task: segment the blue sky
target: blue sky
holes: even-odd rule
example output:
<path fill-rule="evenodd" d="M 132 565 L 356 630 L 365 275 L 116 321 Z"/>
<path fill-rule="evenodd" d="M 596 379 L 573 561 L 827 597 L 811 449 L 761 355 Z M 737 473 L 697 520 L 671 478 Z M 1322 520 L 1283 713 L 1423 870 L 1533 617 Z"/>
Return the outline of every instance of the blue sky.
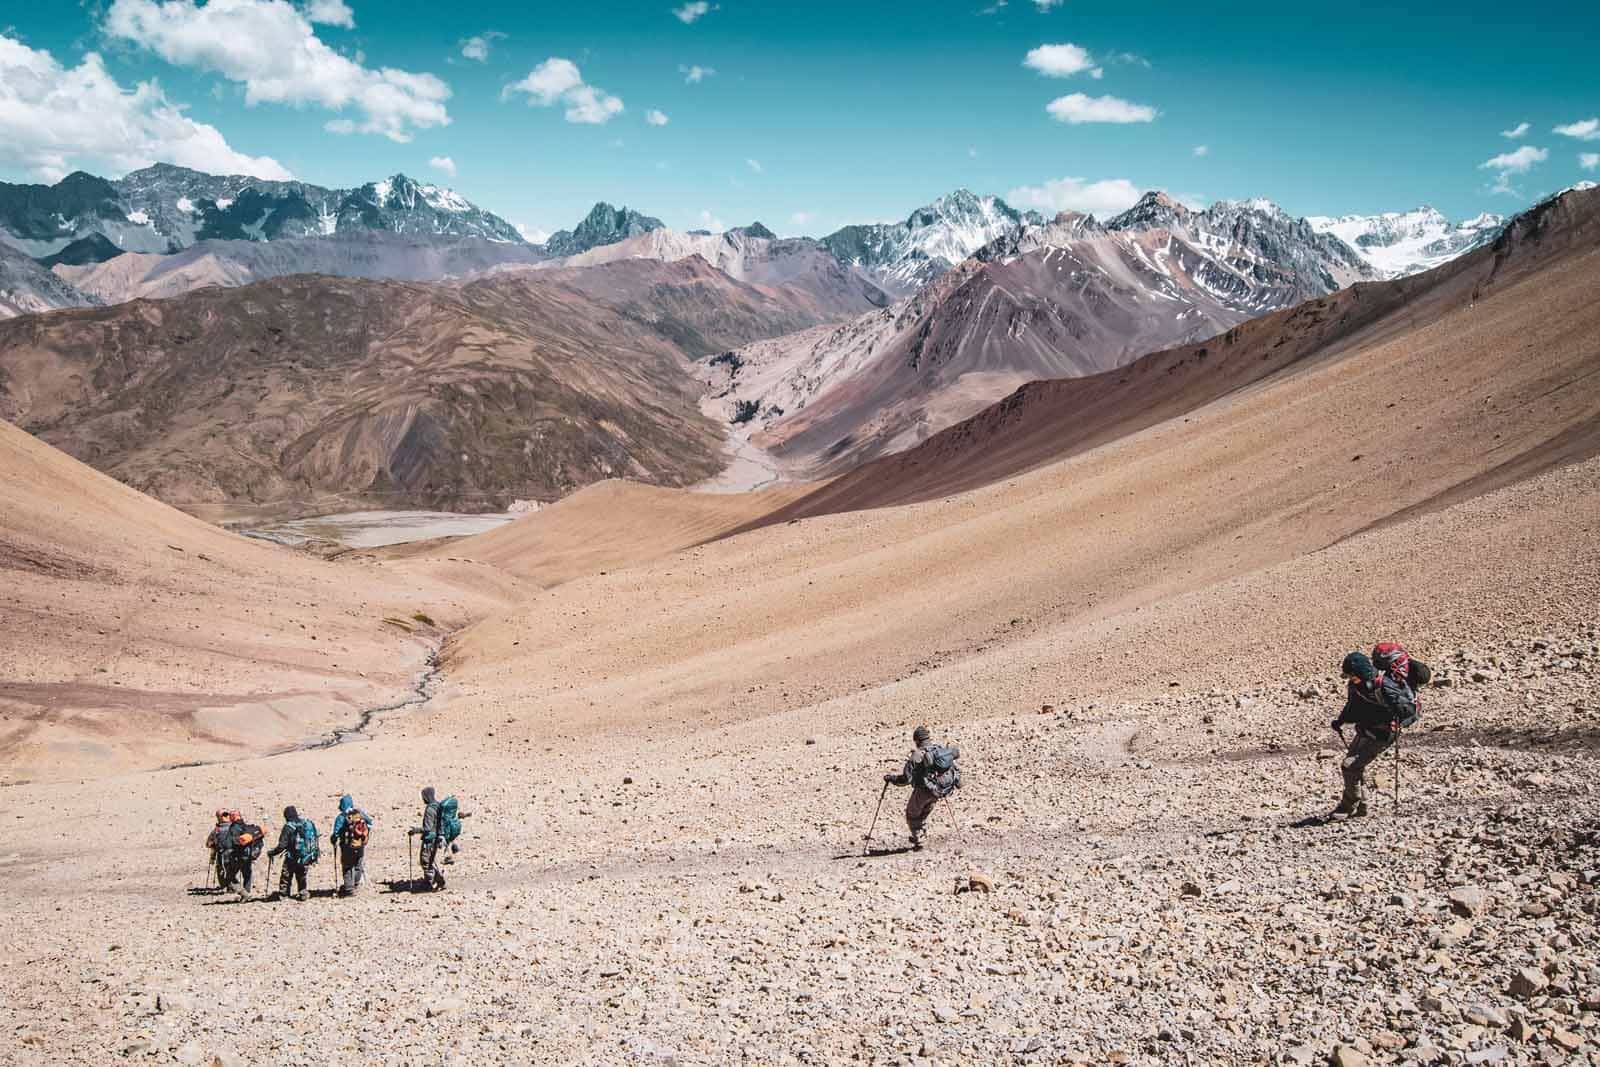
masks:
<path fill-rule="evenodd" d="M 1263 5 L 1203 13 L 1191 6 L 1038 0 L 944 2 L 689 0 L 441 4 L 434 0 L 104 0 L 51 3 L 10 7 L 0 31 L 0 179 L 43 180 L 79 168 L 112 176 L 155 156 L 219 171 L 234 166 L 342 187 L 400 171 L 439 181 L 535 233 L 571 225 L 599 198 L 636 207 L 681 228 L 762 221 L 783 233 L 823 233 L 849 222 L 896 218 L 955 186 L 1009 195 L 1029 206 L 1109 211 L 1142 188 L 1162 188 L 1194 200 L 1267 196 L 1297 214 L 1365 213 L 1431 204 L 1453 217 L 1517 209 L 1536 197 L 1600 172 L 1600 77 L 1595 74 L 1600 4 L 1330 6 L 1322 10 Z"/>

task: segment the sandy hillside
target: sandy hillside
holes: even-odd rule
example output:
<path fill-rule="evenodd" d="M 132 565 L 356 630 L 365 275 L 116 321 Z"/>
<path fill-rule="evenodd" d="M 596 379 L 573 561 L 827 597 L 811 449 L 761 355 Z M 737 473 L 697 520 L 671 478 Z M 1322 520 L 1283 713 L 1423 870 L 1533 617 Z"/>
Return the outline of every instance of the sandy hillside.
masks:
<path fill-rule="evenodd" d="M 103 774 L 119 768 L 241 756 L 305 741 L 355 722 L 361 709 L 397 699 L 410 690 L 445 631 L 511 598 L 518 582 L 484 567 L 442 562 L 336 566 L 221 531 L 128 489 L 0 420 L 0 663 L 0 780 Z M 430 627 L 411 618 L 418 611 L 435 621 Z"/>
<path fill-rule="evenodd" d="M 1595 301 L 1600 254 L 1572 240 L 1558 257 L 1467 302 L 1414 309 L 1349 345 L 1059 458 L 903 506 L 818 515 L 707 541 L 784 498 L 691 497 L 605 485 L 499 531 L 395 562 L 315 565 L 248 545 L 267 581 L 234 595 L 177 565 L 150 580 L 161 619 L 209 621 L 309 597 L 297 583 L 324 575 L 328 619 L 356 655 L 387 663 L 388 646 L 356 640 L 381 591 L 415 600 L 422 581 L 522 581 L 513 607 L 461 603 L 436 696 L 347 744 L 239 762 L 0 788 L 0 866 L 17 965 L 0 972 L 0 1041 L 23 1063 L 548 1063 L 1593 1064 L 1600 1053 L 1600 857 L 1596 759 L 1600 722 L 1600 458 L 1554 448 L 1597 420 Z M 378 816 L 369 891 L 348 902 L 329 899 L 330 869 L 315 869 L 313 902 L 235 904 L 205 889 L 200 841 L 219 803 L 269 823 L 286 802 L 327 823 L 346 789 Z M 1403 750 L 1403 808 L 1395 815 L 1388 758 L 1369 818 L 1325 824 L 1335 796 L 1339 656 L 1382 637 L 1400 637 L 1441 673 Z M 107 558 L 138 576 L 173 543 L 219 560 L 234 542 L 19 439 L 38 470 L 15 481 L 79 532 L 100 524 L 120 538 Z M 919 720 L 962 747 L 967 787 L 934 814 L 932 848 L 908 854 L 891 792 L 873 855 L 861 854 L 874 803 Z M 404 834 L 428 782 L 463 798 L 470 834 L 445 894 L 409 894 Z M 50 599 L 71 589 L 40 573 L 29 627 L 50 650 L 84 629 Z M 290 631 L 279 658 L 303 655 Z"/>

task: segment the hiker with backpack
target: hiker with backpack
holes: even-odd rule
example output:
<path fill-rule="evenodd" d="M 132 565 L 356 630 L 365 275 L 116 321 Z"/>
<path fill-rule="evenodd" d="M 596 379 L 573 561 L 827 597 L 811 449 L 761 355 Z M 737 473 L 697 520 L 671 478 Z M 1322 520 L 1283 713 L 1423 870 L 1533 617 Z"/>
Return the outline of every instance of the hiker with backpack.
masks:
<path fill-rule="evenodd" d="M 293 894 L 295 899 L 302 902 L 309 899 L 308 882 L 309 868 L 318 861 L 320 852 L 316 827 L 312 820 L 300 818 L 295 807 L 291 805 L 284 809 L 284 825 L 281 829 L 277 845 L 268 853 L 269 857 L 284 856 L 277 892 L 269 899 L 277 900 L 291 895 L 291 888 L 296 884 L 299 890 Z"/>
<path fill-rule="evenodd" d="M 351 795 L 347 794 L 340 797 L 338 814 L 333 823 L 330 841 L 339 848 L 339 860 L 343 875 L 339 891 L 339 896 L 348 896 L 354 893 L 364 878 L 364 860 L 372 824 L 371 817 L 363 810 L 355 806 Z"/>
<path fill-rule="evenodd" d="M 259 825 L 247 823 L 240 812 L 230 812 L 229 824 L 221 838 L 223 854 L 225 890 L 234 890 L 237 885 L 237 898 L 240 903 L 247 900 L 252 888 L 253 862 L 260 857 L 264 844 L 264 833 Z"/>
<path fill-rule="evenodd" d="M 932 742 L 930 730 L 924 724 L 913 731 L 914 749 L 906 759 L 900 774 L 885 774 L 885 784 L 913 787 L 906 809 L 906 816 L 912 850 L 919 850 L 923 847 L 924 827 L 935 804 L 951 794 L 962 785 L 958 764 L 959 748 L 938 745 Z"/>
<path fill-rule="evenodd" d="M 1354 738 L 1347 743 L 1347 754 L 1341 762 L 1343 792 L 1333 815 L 1339 817 L 1364 817 L 1368 812 L 1366 784 L 1367 771 L 1378 758 L 1398 741 L 1401 730 L 1415 723 L 1421 715 L 1416 691 L 1431 678 L 1431 672 L 1423 662 L 1411 658 L 1399 644 L 1379 643 L 1370 657 L 1358 651 L 1347 654 L 1340 667 L 1347 684 L 1347 698 L 1343 709 L 1331 726 L 1343 738 L 1343 726 L 1354 725 Z"/>
<path fill-rule="evenodd" d="M 217 888 L 223 888 L 226 883 L 225 856 L 225 840 L 232 821 L 232 813 L 225 809 L 220 809 L 215 812 L 215 822 L 205 839 L 205 845 L 211 856 L 207 867 L 212 871 Z"/>
<path fill-rule="evenodd" d="M 421 835 L 420 859 L 425 887 L 431 891 L 445 889 L 446 878 L 439 868 L 441 849 L 448 858 L 449 850 L 457 848 L 455 842 L 461 831 L 461 820 L 467 814 L 459 812 L 458 801 L 453 795 L 441 801 L 436 799 L 436 790 L 430 786 L 422 789 L 422 798 L 425 806 L 421 826 L 410 830 L 409 835 Z"/>

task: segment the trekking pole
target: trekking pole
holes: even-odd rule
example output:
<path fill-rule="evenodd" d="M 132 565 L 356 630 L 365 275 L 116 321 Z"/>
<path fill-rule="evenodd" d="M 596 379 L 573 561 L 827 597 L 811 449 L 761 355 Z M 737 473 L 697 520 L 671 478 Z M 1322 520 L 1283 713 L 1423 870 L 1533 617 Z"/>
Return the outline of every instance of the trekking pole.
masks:
<path fill-rule="evenodd" d="M 890 783 L 886 780 L 883 784 L 883 786 L 868 833 L 864 839 L 865 842 L 870 842 L 873 838 L 877 821 L 881 812 L 881 808 L 887 792 Z"/>
<path fill-rule="evenodd" d="M 269 855 L 269 866 L 267 880 L 267 888 L 266 890 L 269 896 L 273 891 L 273 873 L 276 857 Z"/>
<path fill-rule="evenodd" d="M 415 884 L 414 863 L 413 857 L 414 853 L 413 844 L 415 837 L 414 833 L 408 833 L 408 878 L 407 889 L 413 888 Z"/>
<path fill-rule="evenodd" d="M 1397 813 L 1400 809 L 1401 746 L 1401 736 L 1403 732 L 1397 721 L 1394 729 L 1395 743 L 1394 790 L 1394 808 Z"/>

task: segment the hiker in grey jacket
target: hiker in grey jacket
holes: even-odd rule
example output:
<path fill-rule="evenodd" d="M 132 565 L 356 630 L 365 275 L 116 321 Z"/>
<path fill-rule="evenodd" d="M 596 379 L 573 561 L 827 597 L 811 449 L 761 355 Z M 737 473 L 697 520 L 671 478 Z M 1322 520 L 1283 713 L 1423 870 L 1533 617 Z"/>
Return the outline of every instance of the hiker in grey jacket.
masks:
<path fill-rule="evenodd" d="M 268 853 L 269 857 L 284 856 L 278 889 L 271 899 L 275 900 L 291 895 L 292 884 L 297 883 L 299 887 L 294 899 L 304 902 L 309 896 L 307 885 L 309 869 L 299 861 L 295 845 L 301 834 L 301 825 L 297 810 L 293 805 L 285 808 L 283 814 L 285 822 L 280 832 L 277 845 Z"/>
<path fill-rule="evenodd" d="M 906 809 L 906 817 L 912 849 L 919 850 L 923 847 L 925 825 L 936 803 L 960 785 L 959 771 L 952 764 L 960 751 L 933 744 L 930 730 L 925 726 L 918 726 L 913 732 L 914 750 L 908 755 L 900 774 L 885 774 L 885 781 L 890 784 L 913 787 Z M 934 764 L 944 756 L 951 760 L 943 770 Z"/>
<path fill-rule="evenodd" d="M 426 887 L 431 890 L 445 889 L 445 877 L 436 862 L 442 841 L 440 830 L 440 806 L 433 786 L 422 788 L 422 799 L 425 805 L 421 827 L 412 829 L 411 833 L 420 835 L 422 840 L 419 858 Z"/>

